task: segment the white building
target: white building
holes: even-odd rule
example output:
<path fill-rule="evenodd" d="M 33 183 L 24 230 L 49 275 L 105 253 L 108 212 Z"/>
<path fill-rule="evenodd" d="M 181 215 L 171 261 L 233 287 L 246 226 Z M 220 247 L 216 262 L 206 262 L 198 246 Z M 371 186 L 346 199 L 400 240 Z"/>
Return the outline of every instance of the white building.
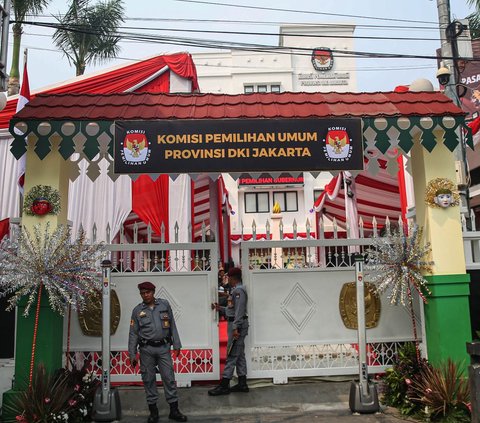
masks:
<path fill-rule="evenodd" d="M 230 51 L 201 53 L 192 53 L 196 68 L 201 92 L 233 94 L 256 92 L 326 92 L 330 91 L 353 92 L 357 90 L 357 81 L 355 69 L 355 59 L 344 52 L 353 52 L 353 41 L 354 25 L 338 24 L 305 24 L 303 25 L 281 25 L 279 32 L 279 46 L 274 49 L 262 48 L 257 51 L 234 50 Z M 318 53 L 324 52 L 314 64 L 312 59 L 314 51 Z M 331 50 L 331 56 L 327 53 Z"/>
<path fill-rule="evenodd" d="M 279 30 L 279 46 L 275 48 L 260 48 L 256 51 L 235 50 L 218 52 L 196 53 L 191 54 L 196 66 L 200 90 L 204 93 L 215 93 L 234 94 L 260 92 L 357 92 L 357 83 L 355 59 L 350 53 L 354 51 L 353 38 L 355 26 L 348 24 L 293 24 L 281 26 Z M 315 229 L 315 214 L 310 213 L 315 197 L 331 179 L 331 174 L 323 171 L 317 178 L 308 173 L 292 175 L 290 179 L 280 178 L 287 175 L 250 175 L 250 180 L 239 178 L 236 182 L 227 174 L 223 175 L 233 209 L 236 213 L 231 216 L 231 230 L 234 244 L 241 234 L 250 234 L 255 221 L 257 236 L 265 234 L 266 220 L 270 221 L 274 202 L 280 203 L 285 234 L 291 235 L 295 221 L 298 233 L 304 235 L 306 231 L 307 218 L 314 233 Z M 234 246 L 232 252 L 234 262 L 239 264 L 239 250 Z"/>

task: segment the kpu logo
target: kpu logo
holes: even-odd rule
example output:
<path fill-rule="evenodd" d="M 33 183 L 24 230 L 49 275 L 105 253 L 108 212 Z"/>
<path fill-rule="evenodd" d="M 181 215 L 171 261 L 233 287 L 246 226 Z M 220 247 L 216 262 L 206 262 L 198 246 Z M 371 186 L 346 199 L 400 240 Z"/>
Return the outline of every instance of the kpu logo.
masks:
<path fill-rule="evenodd" d="M 351 140 L 345 127 L 330 127 L 324 140 L 324 145 L 323 147 L 327 160 L 332 161 L 341 162 L 348 161 L 351 157 L 353 148 L 351 144 Z"/>
<path fill-rule="evenodd" d="M 124 163 L 130 165 L 140 165 L 144 164 L 149 160 L 151 152 L 147 138 L 144 130 L 127 130 L 126 135 L 123 142 L 123 147 L 121 151 L 121 156 Z"/>

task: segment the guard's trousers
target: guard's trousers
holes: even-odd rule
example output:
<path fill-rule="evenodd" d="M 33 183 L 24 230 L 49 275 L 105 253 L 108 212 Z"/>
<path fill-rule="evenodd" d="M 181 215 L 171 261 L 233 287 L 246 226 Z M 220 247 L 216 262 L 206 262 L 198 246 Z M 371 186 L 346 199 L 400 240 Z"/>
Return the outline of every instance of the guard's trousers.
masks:
<path fill-rule="evenodd" d="M 248 324 L 246 324 L 240 328 L 239 327 L 240 337 L 235 342 L 231 351 L 226 360 L 224 371 L 222 377 L 230 380 L 233 376 L 236 367 L 237 376 L 247 376 L 247 367 L 245 355 L 245 338 L 248 333 Z M 228 337 L 227 352 L 230 348 L 230 346 L 233 341 L 233 322 L 228 322 L 227 331 Z"/>
<path fill-rule="evenodd" d="M 158 367 L 163 384 L 165 397 L 168 404 L 178 401 L 177 390 L 173 365 L 173 361 L 171 357 L 170 344 L 155 346 L 148 345 L 140 347 L 140 369 L 143 383 L 145 388 L 147 404 L 156 404 L 158 398 L 158 394 L 156 382 L 156 367 Z"/>

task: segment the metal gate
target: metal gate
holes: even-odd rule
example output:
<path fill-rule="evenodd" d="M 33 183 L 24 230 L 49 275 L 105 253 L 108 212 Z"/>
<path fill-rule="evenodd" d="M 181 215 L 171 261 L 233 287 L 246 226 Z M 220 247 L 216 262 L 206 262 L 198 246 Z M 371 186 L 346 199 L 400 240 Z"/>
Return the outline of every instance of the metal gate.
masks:
<path fill-rule="evenodd" d="M 357 330 L 346 327 L 342 314 L 357 313 L 343 296 L 343 285 L 355 281 L 354 252 L 364 253 L 373 239 L 314 239 L 287 241 L 263 241 L 243 242 L 241 246 L 241 256 L 244 279 L 249 297 L 248 306 L 250 329 L 246 342 L 248 374 L 251 378 L 272 377 L 275 383 L 286 383 L 289 377 L 356 374 L 358 370 L 358 357 Z M 392 365 L 398 347 L 407 341 L 413 341 L 412 318 L 404 307 L 390 305 L 385 295 L 379 298 L 380 305 L 378 326 L 367 330 L 367 354 L 370 373 L 383 372 Z M 423 310 L 416 300 L 416 317 L 418 327 L 422 327 L 420 316 Z"/>
<path fill-rule="evenodd" d="M 112 304 L 112 324 L 118 328 L 111 336 L 111 382 L 140 382 L 141 378 L 138 369 L 134 371 L 129 365 L 128 352 L 128 335 L 132 309 L 141 301 L 137 287 L 138 283 L 148 280 L 156 285 L 156 296 L 164 298 L 170 302 L 176 321 L 182 344 L 182 353 L 178 359 L 173 356 L 178 386 L 189 386 L 193 380 L 219 380 L 219 350 L 217 313 L 210 306 L 217 296 L 217 276 L 218 270 L 217 245 L 211 242 L 199 242 L 195 243 L 155 243 L 111 244 L 107 246 L 111 256 L 112 272 L 112 297 L 118 296 L 118 305 Z M 89 308 L 87 315 L 72 313 L 71 318 L 65 320 L 65 338 L 64 347 L 70 360 L 78 366 L 85 364 L 90 371 L 97 372 L 101 369 L 101 335 L 94 330 L 95 322 L 101 314 L 101 309 Z"/>

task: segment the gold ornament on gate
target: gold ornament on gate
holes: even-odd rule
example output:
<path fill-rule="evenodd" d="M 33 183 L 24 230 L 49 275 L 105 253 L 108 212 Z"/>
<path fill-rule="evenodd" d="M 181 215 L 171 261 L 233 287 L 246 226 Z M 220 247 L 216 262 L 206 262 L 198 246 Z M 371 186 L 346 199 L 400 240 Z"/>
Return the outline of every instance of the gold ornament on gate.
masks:
<path fill-rule="evenodd" d="M 356 282 L 350 282 L 344 284 L 342 287 L 339 298 L 339 307 L 342 320 L 346 328 L 351 329 L 357 329 L 358 327 L 356 292 Z M 378 325 L 381 313 L 381 304 L 379 295 L 375 293 L 375 286 L 369 282 L 365 282 L 364 288 L 365 308 L 365 318 L 366 328 L 374 328 Z"/>
<path fill-rule="evenodd" d="M 79 310 L 78 317 L 79 323 L 83 334 L 86 336 L 101 337 L 102 335 L 102 291 L 96 291 L 93 295 L 89 296 L 86 302 L 86 306 L 83 312 Z M 110 297 L 110 335 L 115 334 L 119 324 L 121 315 L 120 304 L 118 296 L 115 290 L 111 290 Z"/>

